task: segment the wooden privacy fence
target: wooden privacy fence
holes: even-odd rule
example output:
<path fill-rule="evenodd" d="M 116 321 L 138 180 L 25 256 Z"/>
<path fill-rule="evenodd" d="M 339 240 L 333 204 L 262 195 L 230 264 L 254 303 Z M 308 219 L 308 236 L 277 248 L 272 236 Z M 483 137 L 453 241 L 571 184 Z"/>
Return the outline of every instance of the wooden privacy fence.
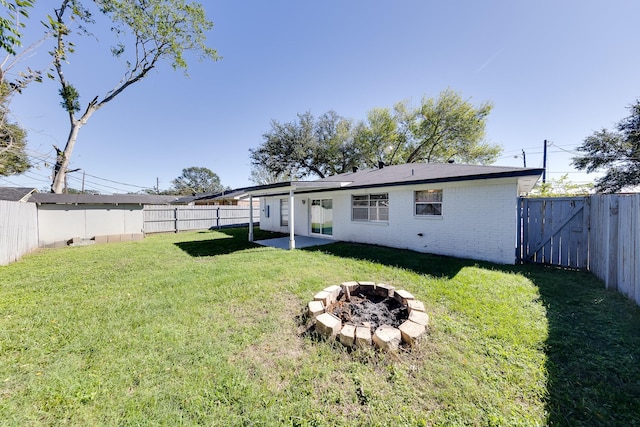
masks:
<path fill-rule="evenodd" d="M 219 206 L 215 205 L 195 206 L 149 205 L 144 205 L 144 212 L 143 227 L 145 233 L 172 232 L 218 228 L 248 224 L 250 220 L 250 207 L 236 206 Z M 259 207 L 253 207 L 253 223 L 259 222 Z"/>
<path fill-rule="evenodd" d="M 520 261 L 531 262 L 589 270 L 602 280 L 608 289 L 615 289 L 626 295 L 640 305 L 640 194 L 614 194 L 572 198 L 523 198 L 519 199 L 518 220 L 518 237 L 517 256 Z"/>
<path fill-rule="evenodd" d="M 595 195 L 591 197 L 590 263 L 589 268 L 594 274 L 604 281 L 607 289 L 615 289 L 626 295 L 640 305 L 640 193 L 631 195 Z"/>
<path fill-rule="evenodd" d="M 519 220 L 518 239 L 520 243 L 517 255 L 520 260 L 531 262 L 577 268 L 588 268 L 589 255 L 588 246 L 589 215 L 588 196 L 577 198 L 521 198 L 519 202 Z"/>
<path fill-rule="evenodd" d="M 35 204 L 0 200 L 0 265 L 6 265 L 19 259 L 21 256 L 34 250 L 38 247 L 38 232 L 37 209 Z"/>

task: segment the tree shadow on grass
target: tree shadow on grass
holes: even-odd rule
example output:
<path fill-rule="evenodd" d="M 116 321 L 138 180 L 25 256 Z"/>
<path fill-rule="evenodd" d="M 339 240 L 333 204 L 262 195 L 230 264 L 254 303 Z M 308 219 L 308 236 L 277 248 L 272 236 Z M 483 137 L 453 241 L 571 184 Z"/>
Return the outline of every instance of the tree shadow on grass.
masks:
<path fill-rule="evenodd" d="M 325 246 L 305 249 L 311 251 L 319 251 L 342 257 L 369 261 L 405 269 L 439 278 L 454 278 L 463 267 L 474 266 L 526 276 L 538 287 L 541 303 L 545 306 L 548 324 L 548 337 L 545 343 L 547 380 L 547 409 L 549 425 L 570 426 L 627 426 L 640 425 L 640 308 L 621 294 L 604 289 L 604 284 L 590 273 L 538 265 L 525 265 L 507 266 L 464 259 L 460 259 L 360 244 L 337 243 Z"/>
<path fill-rule="evenodd" d="M 550 425 L 628 426 L 640 425 L 640 308 L 624 296 L 617 292 L 604 289 L 604 284 L 590 273 L 579 271 L 569 271 L 558 268 L 529 265 L 515 267 L 510 270 L 526 275 L 538 286 L 542 302 L 546 308 L 548 324 L 548 338 L 546 342 L 548 385 L 548 399 L 547 410 Z"/>
<path fill-rule="evenodd" d="M 483 266 L 489 266 L 493 264 L 477 261 L 416 252 L 408 250 L 396 249 L 373 245 L 340 242 L 327 245 L 305 248 L 306 251 L 322 252 L 340 257 L 373 262 L 389 266 L 410 270 L 420 274 L 452 279 L 463 267 L 478 265 Z"/>
<path fill-rule="evenodd" d="M 234 228 L 225 228 L 217 230 L 204 231 L 197 234 L 209 234 L 213 238 L 174 243 L 176 246 L 188 254 L 193 257 L 207 257 L 228 254 L 262 246 L 248 240 L 248 227 L 238 227 Z M 254 227 L 254 240 L 258 240 L 281 237 L 284 234 L 264 231 Z"/>

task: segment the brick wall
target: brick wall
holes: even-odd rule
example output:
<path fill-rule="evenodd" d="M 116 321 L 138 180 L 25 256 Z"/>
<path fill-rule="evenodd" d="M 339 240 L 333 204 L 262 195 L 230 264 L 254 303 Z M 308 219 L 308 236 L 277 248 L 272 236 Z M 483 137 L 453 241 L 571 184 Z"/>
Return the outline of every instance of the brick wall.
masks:
<path fill-rule="evenodd" d="M 302 204 L 302 199 L 321 198 L 333 198 L 333 238 L 337 240 L 374 244 L 430 253 L 482 260 L 511 265 L 515 262 L 517 207 L 516 178 L 499 179 L 406 187 L 393 187 L 362 190 L 329 192 L 310 195 L 296 195 L 296 235 L 310 235 L 307 218 L 309 202 Z M 368 194 L 389 193 L 389 221 L 380 223 L 351 221 L 351 194 Z M 443 189 L 443 215 L 439 217 L 414 217 L 413 191 L 425 189 Z M 261 217 L 261 229 L 288 232 L 279 226 L 279 212 L 274 208 L 278 203 L 277 198 L 262 199 L 271 206 L 271 221 Z"/>

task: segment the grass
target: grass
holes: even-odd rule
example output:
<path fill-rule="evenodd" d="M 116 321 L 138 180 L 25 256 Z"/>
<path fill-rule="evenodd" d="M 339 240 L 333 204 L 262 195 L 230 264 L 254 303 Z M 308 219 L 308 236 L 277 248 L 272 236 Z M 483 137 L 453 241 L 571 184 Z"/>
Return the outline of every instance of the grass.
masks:
<path fill-rule="evenodd" d="M 588 273 L 537 266 L 504 266 L 363 245 L 339 243 L 308 250 L 285 251 L 248 244 L 246 229 L 154 235 L 144 241 L 40 251 L 0 270 L 0 425 L 481 425 L 640 425 L 640 309 L 618 294 L 604 290 L 602 284 Z M 347 351 L 341 345 L 301 333 L 303 309 L 316 292 L 329 285 L 351 280 L 375 280 L 406 289 L 424 302 L 433 321 L 427 334 L 413 350 L 384 355 L 372 350 Z M 258 229 L 256 239 L 269 236 Z"/>

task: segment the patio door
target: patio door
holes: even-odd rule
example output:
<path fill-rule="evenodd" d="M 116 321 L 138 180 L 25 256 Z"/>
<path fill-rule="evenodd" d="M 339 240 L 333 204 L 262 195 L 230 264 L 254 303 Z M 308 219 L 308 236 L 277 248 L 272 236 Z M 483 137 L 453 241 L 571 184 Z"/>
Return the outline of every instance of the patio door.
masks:
<path fill-rule="evenodd" d="M 332 235 L 332 199 L 315 199 L 311 201 L 311 210 L 310 214 L 311 218 L 311 234 L 328 235 Z"/>

